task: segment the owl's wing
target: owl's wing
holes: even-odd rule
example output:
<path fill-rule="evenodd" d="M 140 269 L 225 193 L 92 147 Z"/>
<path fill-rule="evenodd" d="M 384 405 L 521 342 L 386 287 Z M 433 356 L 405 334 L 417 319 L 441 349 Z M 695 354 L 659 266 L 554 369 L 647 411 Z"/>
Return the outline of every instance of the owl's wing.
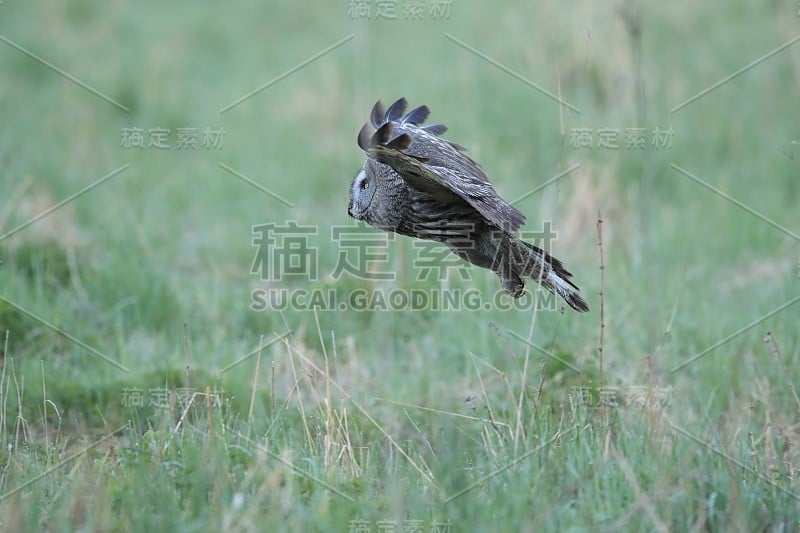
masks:
<path fill-rule="evenodd" d="M 380 101 L 375 104 L 371 114 L 370 124 L 365 124 L 358 136 L 358 145 L 370 156 L 380 162 L 391 166 L 409 185 L 442 199 L 458 197 L 467 202 L 492 223 L 508 232 L 516 232 L 525 220 L 524 215 L 499 196 L 477 163 L 463 153 L 464 148 L 438 137 L 448 129 L 442 124 L 422 125 L 430 112 L 426 106 L 418 107 L 403 116 L 407 103 L 402 97 L 385 111 Z"/>

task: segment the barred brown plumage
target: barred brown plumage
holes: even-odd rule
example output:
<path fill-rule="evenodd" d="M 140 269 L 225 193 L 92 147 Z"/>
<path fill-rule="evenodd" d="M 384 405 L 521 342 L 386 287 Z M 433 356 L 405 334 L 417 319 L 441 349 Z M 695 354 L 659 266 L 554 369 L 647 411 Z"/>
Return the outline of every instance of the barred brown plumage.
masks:
<path fill-rule="evenodd" d="M 372 109 L 370 120 L 359 132 L 358 144 L 368 157 L 351 185 L 348 214 L 377 228 L 413 237 L 441 242 L 466 261 L 494 271 L 498 276 L 504 289 L 518 299 L 523 294 L 525 279 L 532 279 L 561 297 L 575 310 L 584 312 L 590 310 L 570 279 L 572 275 L 561 262 L 545 251 L 518 238 L 515 234 L 525 221 L 525 216 L 498 195 L 479 165 L 464 153 L 465 148 L 439 137 L 448 129 L 442 124 L 422 125 L 429 115 L 428 106 L 420 106 L 404 115 L 408 102 L 401 97 L 386 110 L 379 100 Z"/>

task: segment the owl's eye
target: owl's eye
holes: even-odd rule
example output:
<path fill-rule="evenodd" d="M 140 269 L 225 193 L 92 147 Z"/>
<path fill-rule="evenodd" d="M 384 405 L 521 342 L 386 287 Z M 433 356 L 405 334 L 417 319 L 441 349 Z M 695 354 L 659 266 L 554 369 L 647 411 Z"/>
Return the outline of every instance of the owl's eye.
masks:
<path fill-rule="evenodd" d="M 361 181 L 360 186 L 361 190 L 363 190 L 367 188 L 369 184 L 369 180 L 365 178 L 365 179 Z"/>

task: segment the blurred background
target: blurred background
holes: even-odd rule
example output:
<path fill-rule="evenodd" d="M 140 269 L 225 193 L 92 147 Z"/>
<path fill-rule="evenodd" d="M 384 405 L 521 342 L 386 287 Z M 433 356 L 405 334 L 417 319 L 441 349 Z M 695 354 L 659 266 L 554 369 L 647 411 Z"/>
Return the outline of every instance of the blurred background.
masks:
<path fill-rule="evenodd" d="M 26 440 L 41 443 L 48 427 L 76 437 L 104 432 L 134 418 L 146 429 L 152 411 L 131 412 L 122 400 L 125 390 L 186 387 L 222 390 L 231 415 L 269 420 L 275 404 L 322 406 L 313 386 L 301 388 L 286 345 L 278 341 L 264 349 L 260 369 L 254 367 L 253 350 L 290 330 L 293 347 L 330 371 L 341 387 L 401 433 L 409 426 L 401 410 L 379 399 L 468 413 L 487 403 L 508 414 L 515 408 L 505 375 L 515 375 L 557 412 L 575 398 L 575 387 L 606 386 L 626 387 L 644 385 L 669 388 L 674 419 L 688 425 L 729 420 L 731 435 L 754 402 L 796 435 L 797 412 L 786 378 L 797 375 L 800 266 L 798 199 L 800 167 L 800 20 L 795 2 L 714 2 L 703 4 L 627 1 L 604 3 L 517 2 L 501 6 L 457 1 L 244 2 L 233 4 L 186 2 L 0 2 L 0 344 L 4 360 L 4 430 L 17 433 L 24 412 Z M 385 245 L 387 282 L 332 275 L 342 250 L 330 228 L 356 225 L 347 217 L 348 187 L 364 158 L 354 140 L 376 99 L 388 104 L 400 96 L 431 109 L 430 121 L 447 124 L 446 138 L 467 147 L 502 195 L 526 214 L 531 232 L 548 220 L 557 234 L 550 249 L 572 272 L 592 310 L 587 314 L 489 308 L 450 310 L 252 310 L 252 292 L 258 288 L 329 289 L 340 295 L 372 288 L 471 289 L 490 296 L 500 288 L 494 273 L 470 267 L 468 278 L 415 279 L 413 240 L 366 231 Z M 291 222 L 314 229 L 307 242 L 315 250 L 318 275 L 264 280 L 256 268 L 253 226 Z M 770 330 L 787 365 L 781 366 L 763 337 Z M 58 406 L 58 415 L 41 408 L 45 398 Z M 560 363 L 525 343 L 524 338 L 559 358 Z M 16 395 L 9 367 L 26 391 Z M 597 220 L 602 219 L 602 270 Z M 487 374 L 479 382 L 473 357 Z M 292 414 L 285 423 L 288 433 L 298 421 Z"/>

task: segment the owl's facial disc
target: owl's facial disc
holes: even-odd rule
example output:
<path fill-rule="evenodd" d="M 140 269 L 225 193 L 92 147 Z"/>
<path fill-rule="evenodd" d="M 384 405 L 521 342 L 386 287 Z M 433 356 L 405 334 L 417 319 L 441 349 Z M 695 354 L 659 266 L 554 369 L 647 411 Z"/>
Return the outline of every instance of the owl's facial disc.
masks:
<path fill-rule="evenodd" d="M 369 187 L 369 179 L 365 171 L 362 169 L 357 175 L 354 181 L 354 185 L 359 189 L 357 190 L 363 191 Z"/>
<path fill-rule="evenodd" d="M 375 191 L 375 186 L 374 179 L 362 168 L 353 180 L 350 190 L 350 201 L 348 207 L 348 215 L 357 219 L 362 219 L 370 205 Z"/>

